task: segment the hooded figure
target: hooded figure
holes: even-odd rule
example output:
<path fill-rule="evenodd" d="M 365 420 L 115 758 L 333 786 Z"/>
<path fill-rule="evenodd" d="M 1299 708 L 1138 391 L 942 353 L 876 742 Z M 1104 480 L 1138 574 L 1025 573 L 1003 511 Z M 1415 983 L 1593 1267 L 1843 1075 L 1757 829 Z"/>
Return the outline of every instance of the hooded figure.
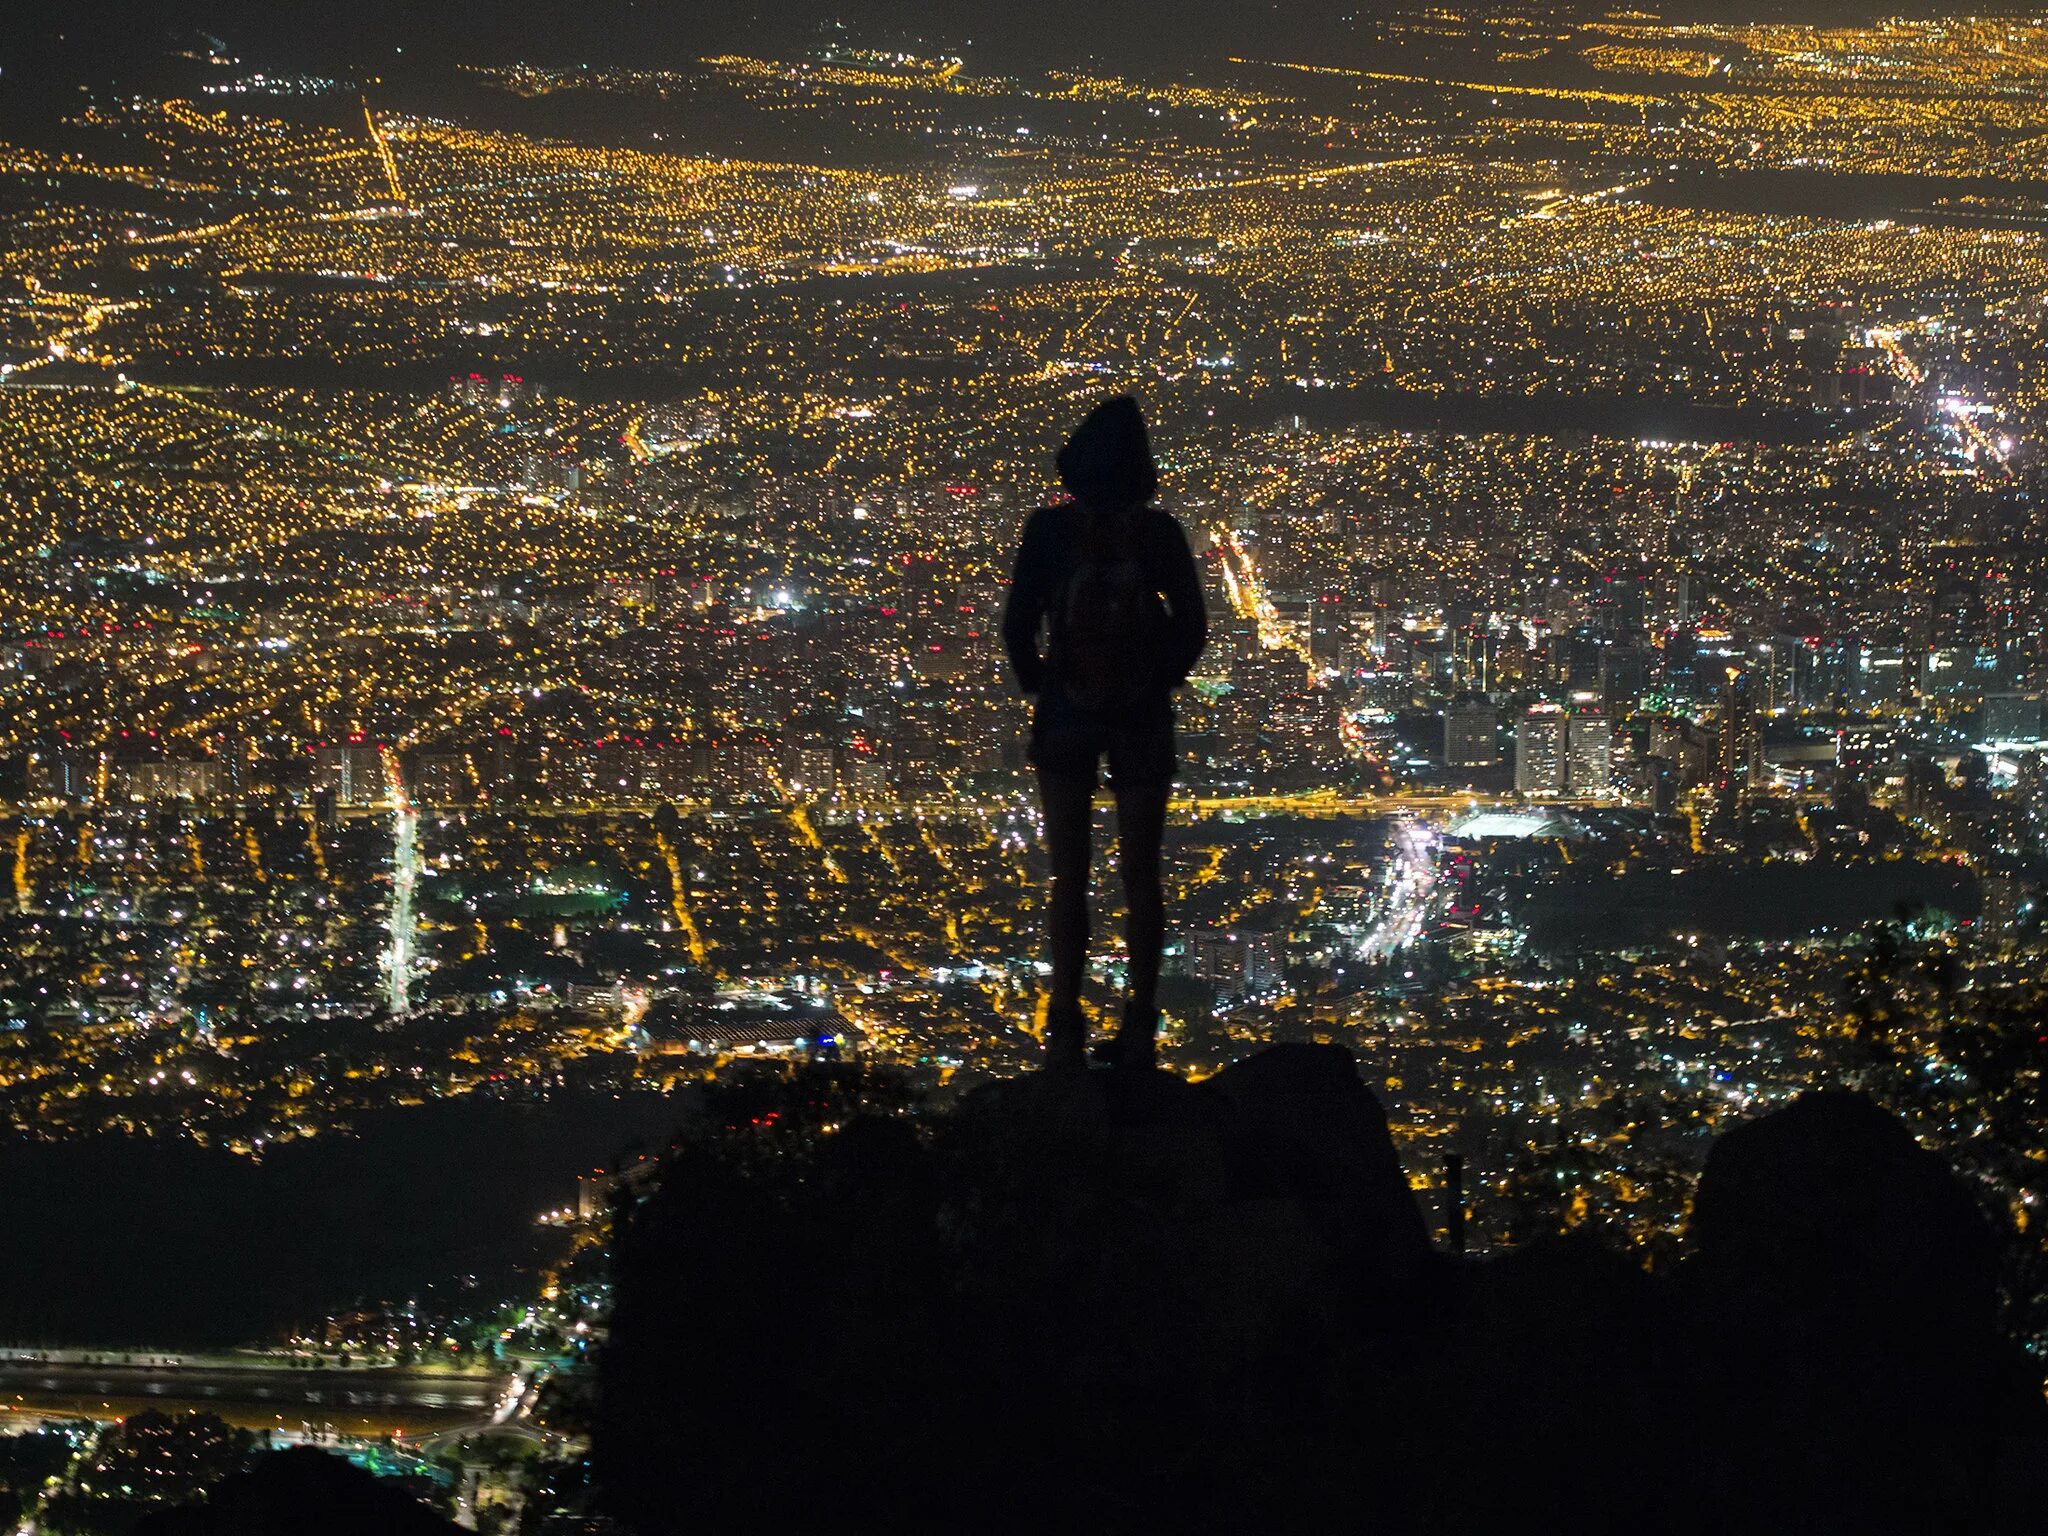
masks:
<path fill-rule="evenodd" d="M 1114 510 L 1142 506 L 1155 496 L 1159 480 L 1144 419 L 1136 400 L 1126 394 L 1105 400 L 1077 427 L 1055 460 L 1063 486 L 1078 501 L 1095 510 Z"/>
<path fill-rule="evenodd" d="M 1074 500 L 1034 510 L 1026 522 L 1003 620 L 1004 643 L 1021 690 L 1036 702 L 1028 757 L 1037 769 L 1052 876 L 1047 937 L 1052 974 L 1044 1028 L 1048 1067 L 1085 1066 L 1087 1023 L 1080 1001 L 1089 932 L 1088 899 L 1093 802 L 1099 766 L 1106 759 L 1117 812 L 1119 864 L 1127 906 L 1128 986 L 1118 1033 L 1096 1051 L 1114 1066 L 1147 1067 L 1154 1061 L 1157 1020 L 1156 992 L 1165 927 L 1160 861 L 1165 809 L 1175 762 L 1172 695 L 1200 655 L 1207 636 L 1200 579 L 1181 526 L 1172 515 L 1148 505 L 1159 483 L 1144 420 L 1135 399 L 1121 395 L 1098 404 L 1057 455 L 1061 481 Z"/>

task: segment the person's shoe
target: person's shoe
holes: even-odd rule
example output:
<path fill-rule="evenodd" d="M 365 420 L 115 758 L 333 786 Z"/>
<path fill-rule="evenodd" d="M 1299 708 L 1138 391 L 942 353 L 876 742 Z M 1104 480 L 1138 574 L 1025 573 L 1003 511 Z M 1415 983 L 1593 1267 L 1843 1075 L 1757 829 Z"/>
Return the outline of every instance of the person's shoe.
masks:
<path fill-rule="evenodd" d="M 1157 1066 L 1157 1040 L 1158 1022 L 1156 1010 L 1138 1010 L 1126 1005 L 1118 1032 L 1097 1044 L 1093 1053 L 1095 1060 L 1110 1067 L 1123 1070 L 1151 1070 Z"/>
<path fill-rule="evenodd" d="M 1085 1014 L 1077 1007 L 1072 1010 L 1053 1010 L 1048 1012 L 1043 1034 L 1044 1050 L 1044 1069 L 1050 1071 L 1072 1071 L 1085 1070 L 1088 1064 L 1087 1037 L 1087 1022 Z"/>

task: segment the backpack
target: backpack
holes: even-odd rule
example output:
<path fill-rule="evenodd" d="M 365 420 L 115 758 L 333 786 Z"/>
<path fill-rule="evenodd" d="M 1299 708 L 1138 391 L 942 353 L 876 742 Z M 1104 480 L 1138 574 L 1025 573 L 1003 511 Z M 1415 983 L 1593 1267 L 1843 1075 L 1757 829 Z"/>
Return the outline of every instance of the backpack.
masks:
<path fill-rule="evenodd" d="M 1068 695 L 1084 709 L 1113 710 L 1135 706 L 1156 692 L 1162 639 L 1167 625 L 1163 600 L 1137 553 L 1135 516 L 1127 513 L 1093 513 L 1083 535 L 1081 555 L 1064 582 L 1051 609 L 1049 660 Z"/>

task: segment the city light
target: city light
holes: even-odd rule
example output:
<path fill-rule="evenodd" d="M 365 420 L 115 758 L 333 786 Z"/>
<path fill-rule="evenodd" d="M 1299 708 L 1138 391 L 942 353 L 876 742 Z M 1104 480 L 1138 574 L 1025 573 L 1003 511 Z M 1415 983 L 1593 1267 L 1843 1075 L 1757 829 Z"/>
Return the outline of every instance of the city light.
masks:
<path fill-rule="evenodd" d="M 240 1468 L 253 1425 L 399 1474 L 475 1529 L 569 1528 L 592 1511 L 541 1483 L 590 1449 L 575 1406 L 610 1326 L 614 1221 L 656 1189 L 679 1120 L 726 1136 L 712 1162 L 824 1169 L 862 1114 L 934 1129 L 984 1085 L 1044 1066 L 1048 867 L 1032 720 L 1001 639 L 1024 520 L 1063 495 L 1056 447 L 1105 394 L 1134 393 L 1208 608 L 1208 644 L 1174 697 L 1172 749 L 1125 784 L 1170 770 L 1160 1065 L 1195 1084 L 1278 1042 L 1347 1048 L 1419 1193 L 1460 1157 L 1460 1263 L 1572 1232 L 1661 1275 L 1691 1250 L 1700 1170 L 1719 1138 L 1824 1086 L 1863 1092 L 1960 1173 L 2002 1243 L 2005 1332 L 2048 1359 L 2039 1086 L 2048 856 L 2048 22 L 2024 16 L 1733 19 L 1349 6 L 1326 27 L 1280 13 L 1130 53 L 934 19 L 928 48 L 839 19 L 678 44 L 662 18 L 450 46 L 378 34 L 375 67 L 310 23 L 303 47 L 154 26 L 131 60 L 68 39 L 0 145 L 9 226 L 0 271 L 0 1098 L 6 1130 L 58 1170 L 0 1301 L 0 1365 L 0 1395 L 54 1440 L 23 1449 L 22 1529 L 81 1529 L 136 1467 Z M 276 1301 L 128 1307 L 155 1273 L 229 1275 L 220 1297 L 256 1296 L 276 1267 Z M 1093 934 L 1121 932 L 1120 822 L 1099 792 Z M 1087 972 L 1084 1007 L 1099 1036 L 1144 968 L 1116 942 Z M 101 1359 L 133 1316 L 211 1343 Z M 793 1112 L 764 1105 L 789 1084 L 847 1084 Z M 1181 673 L 1130 647 L 1159 694 Z M 212 1485 L 166 1469 L 162 1500 Z"/>

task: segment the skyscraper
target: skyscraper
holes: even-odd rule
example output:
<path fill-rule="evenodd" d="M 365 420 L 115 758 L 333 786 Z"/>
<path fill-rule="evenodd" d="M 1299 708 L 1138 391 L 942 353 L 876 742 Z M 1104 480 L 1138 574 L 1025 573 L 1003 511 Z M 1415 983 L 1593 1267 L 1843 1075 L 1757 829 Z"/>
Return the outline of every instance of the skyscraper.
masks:
<path fill-rule="evenodd" d="M 1625 714 L 1634 708 L 1648 686 L 1652 656 L 1648 648 L 1638 644 L 1610 644 L 1601 649 L 1598 667 L 1598 685 L 1604 709 L 1613 714 Z"/>
<path fill-rule="evenodd" d="M 2044 718 L 2048 718 L 2041 695 L 2012 692 L 1986 695 L 1983 702 L 1979 736 L 1981 740 L 1996 742 L 2034 742 L 2042 740 L 2044 735 Z"/>
<path fill-rule="evenodd" d="M 1553 705 L 1539 705 L 1518 722 L 1516 738 L 1516 792 L 1527 795 L 1571 794 L 1601 798 L 1612 792 L 1613 721 L 1596 711 L 1570 715 Z"/>
<path fill-rule="evenodd" d="M 1566 789 L 1567 716 L 1554 706 L 1540 706 L 1527 713 L 1516 727 L 1515 786 L 1519 794 L 1560 794 Z"/>
<path fill-rule="evenodd" d="M 1732 666 L 1727 669 L 1721 700 L 1717 757 L 1721 778 L 1730 782 L 1744 778 L 1754 778 L 1761 756 L 1761 735 L 1752 678 L 1748 671 Z"/>
<path fill-rule="evenodd" d="M 1567 786 L 1574 795 L 1603 797 L 1611 792 L 1613 729 L 1611 719 L 1596 713 L 1583 713 L 1570 718 L 1566 770 Z"/>
<path fill-rule="evenodd" d="M 314 754 L 313 790 L 332 793 L 339 807 L 375 804 L 389 792 L 381 752 L 377 746 L 360 744 L 321 744 Z"/>
<path fill-rule="evenodd" d="M 1490 766 L 1499 761 L 1495 711 L 1482 701 L 1452 703 L 1445 711 L 1444 722 L 1445 733 L 1444 762 L 1450 768 Z"/>
<path fill-rule="evenodd" d="M 1324 590 L 1308 604 L 1306 619 L 1311 664 L 1319 668 L 1342 668 L 1349 611 L 1340 593 Z"/>

